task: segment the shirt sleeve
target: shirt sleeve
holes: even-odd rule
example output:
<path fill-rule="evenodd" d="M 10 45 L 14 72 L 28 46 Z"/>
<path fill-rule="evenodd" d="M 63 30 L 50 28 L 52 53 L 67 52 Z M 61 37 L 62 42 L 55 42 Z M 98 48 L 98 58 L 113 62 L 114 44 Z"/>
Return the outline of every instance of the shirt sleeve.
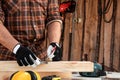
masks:
<path fill-rule="evenodd" d="M 0 21 L 3 22 L 4 22 L 5 18 L 4 15 L 4 11 L 2 9 L 2 1 L 0 0 Z"/>
<path fill-rule="evenodd" d="M 60 22 L 62 25 L 62 17 L 60 16 L 59 7 L 58 0 L 47 0 L 49 1 L 48 4 L 47 19 L 46 22 L 46 26 L 55 21 Z"/>

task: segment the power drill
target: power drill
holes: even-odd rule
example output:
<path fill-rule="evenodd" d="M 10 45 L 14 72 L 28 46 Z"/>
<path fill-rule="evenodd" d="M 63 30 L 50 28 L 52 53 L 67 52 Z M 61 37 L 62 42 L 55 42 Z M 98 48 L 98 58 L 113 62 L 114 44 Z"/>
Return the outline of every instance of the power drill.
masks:
<path fill-rule="evenodd" d="M 105 76 L 106 74 L 102 67 L 99 63 L 95 62 L 94 63 L 94 72 L 79 72 L 80 75 L 86 77 L 96 77 Z"/>
<path fill-rule="evenodd" d="M 59 9 L 60 13 L 66 13 L 64 12 L 69 13 L 73 13 L 75 10 L 76 5 L 76 1 L 72 0 L 70 0 L 68 1 L 62 2 L 60 5 Z"/>
<path fill-rule="evenodd" d="M 80 75 L 84 77 L 96 77 L 105 76 L 106 74 L 106 72 L 104 70 L 104 65 L 103 67 L 104 63 L 104 59 L 103 61 L 103 65 L 100 64 L 95 61 L 94 64 L 94 71 L 92 72 L 79 72 Z M 87 55 L 88 54 L 83 55 L 85 56 L 85 60 L 87 61 L 88 60 Z"/>

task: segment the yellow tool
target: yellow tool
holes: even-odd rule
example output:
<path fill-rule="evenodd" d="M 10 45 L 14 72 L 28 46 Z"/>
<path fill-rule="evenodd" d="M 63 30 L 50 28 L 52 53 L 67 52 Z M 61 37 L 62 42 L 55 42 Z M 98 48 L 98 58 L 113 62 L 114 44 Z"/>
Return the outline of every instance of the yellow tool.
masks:
<path fill-rule="evenodd" d="M 61 80 L 61 78 L 59 77 L 55 77 L 51 80 Z"/>

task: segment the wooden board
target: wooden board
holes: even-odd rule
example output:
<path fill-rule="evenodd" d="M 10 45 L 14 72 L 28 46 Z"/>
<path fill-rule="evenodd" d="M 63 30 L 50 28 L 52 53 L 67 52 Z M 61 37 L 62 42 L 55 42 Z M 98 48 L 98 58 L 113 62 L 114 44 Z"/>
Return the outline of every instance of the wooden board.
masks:
<path fill-rule="evenodd" d="M 60 76 L 62 78 L 72 78 L 72 73 L 68 72 L 38 72 L 36 73 L 40 73 L 39 74 L 41 78 L 46 76 L 55 75 Z M 14 73 L 13 71 L 9 71 L 1 72 L 0 70 L 0 80 L 9 80 L 10 76 Z"/>
<path fill-rule="evenodd" d="M 76 3 L 76 9 L 74 14 L 73 12 L 72 23 L 72 31 L 71 29 L 72 34 L 71 37 L 72 35 L 71 39 L 72 37 L 71 41 L 72 39 L 71 43 L 72 41 L 71 46 L 71 50 L 70 48 L 71 52 L 71 56 L 70 60 L 79 60 L 77 61 L 82 60 L 82 55 L 81 57 L 82 53 L 82 49 L 81 51 L 82 45 L 82 37 L 83 33 L 82 35 L 83 29 L 83 22 L 84 18 L 81 16 L 85 15 L 82 13 L 84 12 L 83 9 L 84 9 L 83 2 L 85 1 L 81 0 L 77 0 Z"/>
<path fill-rule="evenodd" d="M 85 11 L 86 11 L 85 14 L 86 16 L 85 25 L 84 29 L 85 27 L 84 32 L 84 41 L 83 54 L 88 54 L 88 60 L 93 61 L 94 61 L 96 56 L 95 55 L 99 53 L 96 53 L 97 38 L 96 35 L 97 37 L 97 22 L 98 18 L 97 9 L 97 0 L 86 0 L 86 4 L 85 2 L 86 6 Z"/>
<path fill-rule="evenodd" d="M 34 68 L 32 67 L 19 67 L 17 63 L 15 62 L 17 61 L 0 61 L 0 71 L 11 71 L 26 70 L 32 70 L 42 72 L 89 72 L 93 71 L 93 63 L 88 61 L 89 62 L 83 61 L 64 61 L 52 62 L 48 62 L 48 64 L 42 64 Z"/>
<path fill-rule="evenodd" d="M 118 71 L 120 71 L 120 30 L 119 32 L 120 28 L 120 14 L 119 16 L 120 12 L 120 9 L 117 9 L 117 14 L 119 15 L 116 15 L 116 20 L 115 33 L 115 37 L 114 50 L 113 63 L 113 68 Z M 117 0 L 118 4 L 118 6 L 117 4 L 118 8 L 120 8 L 120 4 L 119 6 L 120 0 Z"/>
<path fill-rule="evenodd" d="M 70 37 L 72 22 L 71 24 L 72 20 L 72 17 L 71 19 L 72 15 L 72 14 L 69 13 L 65 15 L 65 23 L 64 32 L 63 36 L 64 34 L 63 47 L 63 60 L 66 61 L 70 60 L 70 53 L 71 55 L 70 51 L 71 49 L 70 42 L 71 44 L 70 40 L 71 41 Z"/>
<path fill-rule="evenodd" d="M 32 67 L 19 67 L 17 63 L 15 62 L 17 61 L 0 61 L 0 78 L 3 80 L 9 80 L 10 76 L 15 72 L 18 71 L 22 71 L 20 70 L 25 71 L 26 71 L 30 70 L 35 71 L 39 73 L 41 77 L 52 75 L 56 75 L 61 77 L 62 78 L 71 78 L 72 76 L 72 72 L 92 72 L 93 70 L 93 64 L 92 62 L 88 62 L 82 61 L 84 62 L 78 61 L 66 61 L 52 62 L 48 62 L 48 64 L 42 64 L 34 68 Z"/>

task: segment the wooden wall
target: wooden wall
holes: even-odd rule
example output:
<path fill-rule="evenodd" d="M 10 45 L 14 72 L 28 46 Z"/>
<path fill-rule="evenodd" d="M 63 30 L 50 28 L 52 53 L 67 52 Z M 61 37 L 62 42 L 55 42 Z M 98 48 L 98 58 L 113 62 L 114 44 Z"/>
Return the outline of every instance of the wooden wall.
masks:
<path fill-rule="evenodd" d="M 62 44 L 63 56 L 63 60 L 85 60 L 85 55 L 89 56 L 88 57 L 88 60 L 93 61 L 97 61 L 102 64 L 104 60 L 105 68 L 106 70 L 111 69 L 113 72 L 113 70 L 120 71 L 120 4 L 120 0 L 114 0 L 118 2 L 115 4 L 117 7 L 116 12 L 114 11 L 115 15 L 116 16 L 112 18 L 115 19 L 110 22 L 111 23 L 106 23 L 104 20 L 102 15 L 99 15 L 98 12 L 98 7 L 100 10 L 100 1 L 102 1 L 101 3 L 102 9 L 103 7 L 103 2 L 104 0 L 75 0 L 77 4 L 76 7 L 76 9 L 74 13 L 65 13 L 62 15 L 64 19 L 63 32 L 61 40 Z M 112 2 L 109 10 L 107 14 L 106 12 L 106 19 L 108 19 L 111 17 L 113 10 L 113 4 Z M 61 0 L 61 2 L 67 1 L 69 0 Z M 100 17 L 102 16 L 102 18 Z M 100 22 L 101 20 L 101 24 Z M 109 0 L 106 0 L 107 1 Z"/>

